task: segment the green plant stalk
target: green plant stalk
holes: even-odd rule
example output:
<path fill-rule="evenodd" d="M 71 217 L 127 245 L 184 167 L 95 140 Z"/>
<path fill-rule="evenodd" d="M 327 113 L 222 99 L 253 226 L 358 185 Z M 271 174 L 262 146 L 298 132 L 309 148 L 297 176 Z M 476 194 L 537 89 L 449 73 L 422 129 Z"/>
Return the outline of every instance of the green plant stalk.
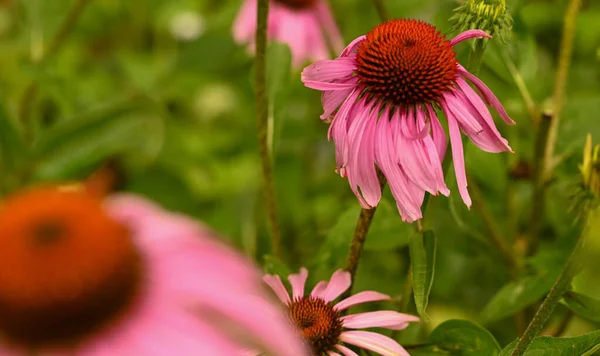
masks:
<path fill-rule="evenodd" d="M 277 257 L 281 257 L 281 237 L 276 204 L 273 170 L 268 138 L 269 126 L 269 108 L 267 88 L 266 71 L 267 23 L 269 7 L 269 0 L 259 0 L 257 8 L 256 50 L 255 65 L 256 108 L 257 124 L 257 135 L 261 162 L 263 187 L 267 216 L 267 220 L 271 241 L 272 254 Z"/>
<path fill-rule="evenodd" d="M 585 243 L 586 236 L 590 228 L 593 213 L 588 213 L 583 230 L 560 275 L 537 311 L 524 333 L 519 340 L 514 350 L 512 351 L 511 356 L 520 356 L 525 353 L 529 345 L 542 329 L 556 307 L 563 295 L 568 289 L 572 280 L 578 272 L 580 264 L 579 262 L 582 249 Z"/>
<path fill-rule="evenodd" d="M 580 0 L 570 0 L 565 15 L 559 55 L 555 83 L 553 97 L 553 106 L 552 110 L 555 118 L 549 130 L 547 143 L 545 147 L 544 157 L 546 170 L 542 173 L 547 177 L 549 176 L 554 167 L 554 150 L 558 136 L 558 129 L 560 121 L 560 115 L 563 107 L 568 73 L 570 67 L 573 48 L 573 42 L 575 29 L 575 25 L 582 1 Z"/>
<path fill-rule="evenodd" d="M 372 0 L 373 3 L 375 7 L 381 22 L 386 22 L 390 20 L 390 16 L 384 3 L 384 0 Z"/>
<path fill-rule="evenodd" d="M 487 45 L 487 40 L 481 39 L 476 39 L 475 42 L 474 47 L 472 47 L 468 58 L 467 67 L 468 70 L 475 75 L 477 75 L 480 69 L 483 56 L 485 50 Z"/>
<path fill-rule="evenodd" d="M 90 0 L 77 0 L 75 4 L 71 8 L 58 30 L 52 39 L 47 49 L 38 60 L 39 64 L 43 65 L 44 61 L 50 56 L 55 55 L 62 47 L 65 41 L 74 28 L 79 18 Z M 38 84 L 33 80 L 25 89 L 19 104 L 19 119 L 24 128 L 24 133 L 26 141 L 31 141 L 33 138 L 33 124 L 31 121 L 31 109 L 39 90 Z"/>

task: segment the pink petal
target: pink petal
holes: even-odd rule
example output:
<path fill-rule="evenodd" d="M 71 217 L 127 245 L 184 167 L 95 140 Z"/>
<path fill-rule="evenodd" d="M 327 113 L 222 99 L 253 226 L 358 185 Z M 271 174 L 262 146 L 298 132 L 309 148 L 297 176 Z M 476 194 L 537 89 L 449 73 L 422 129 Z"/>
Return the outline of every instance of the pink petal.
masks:
<path fill-rule="evenodd" d="M 279 298 L 285 305 L 289 305 L 291 301 L 290 297 L 283 284 L 279 275 L 265 275 L 262 280 L 268 285 L 269 285 Z"/>
<path fill-rule="evenodd" d="M 404 221 L 413 221 L 421 218 L 420 203 L 418 198 L 411 189 L 412 185 L 402 170 L 398 163 L 397 151 L 394 145 L 392 133 L 390 129 L 389 114 L 389 109 L 386 108 L 377 124 L 376 141 L 376 161 L 378 166 L 386 178 L 396 202 L 397 207 L 401 216 Z M 392 119 L 392 123 L 398 123 L 397 110 Z"/>
<path fill-rule="evenodd" d="M 459 192 L 463 201 L 469 209 L 471 205 L 471 199 L 468 193 L 464 159 L 463 145 L 457 120 L 449 109 L 445 101 L 446 100 L 441 100 L 442 107 L 447 117 L 449 129 L 450 140 L 452 147 L 452 153 L 456 178 Z"/>
<path fill-rule="evenodd" d="M 450 45 L 454 46 L 458 43 L 471 38 L 492 38 L 492 36 L 488 34 L 484 31 L 476 29 L 472 29 L 463 32 L 459 34 L 450 41 Z"/>
<path fill-rule="evenodd" d="M 322 299 L 323 294 L 326 290 L 328 285 L 328 282 L 326 281 L 321 281 L 316 284 L 311 293 L 311 296 L 315 298 L 320 298 Z"/>
<path fill-rule="evenodd" d="M 433 176 L 435 182 L 435 189 L 439 192 L 447 196 L 451 193 L 450 192 L 445 183 L 444 176 L 444 172 L 442 168 L 442 159 L 439 158 L 436 145 L 433 139 L 430 135 L 426 135 L 423 139 L 423 145 L 425 149 L 425 155 L 429 163 L 429 166 L 432 171 L 430 172 Z M 417 108 L 417 128 L 421 130 L 429 125 L 426 122 L 426 113 L 421 108 Z"/>
<path fill-rule="evenodd" d="M 292 274 L 288 276 L 288 280 L 289 280 L 292 287 L 293 295 L 293 299 L 300 298 L 304 296 L 304 290 L 306 281 L 308 276 L 308 272 L 306 268 L 302 267 L 299 274 Z"/>
<path fill-rule="evenodd" d="M 359 355 L 347 347 L 343 345 L 339 344 L 338 343 L 335 347 L 340 351 L 341 351 L 344 356 L 359 356 Z"/>
<path fill-rule="evenodd" d="M 465 103 L 453 93 L 444 94 L 444 98 L 447 104 L 448 109 L 452 112 L 460 125 L 464 130 L 466 132 L 473 135 L 478 134 L 484 130 L 483 128 L 476 119 L 469 111 L 466 107 Z"/>
<path fill-rule="evenodd" d="M 352 58 L 346 57 L 330 60 L 323 60 L 317 61 L 304 69 L 301 74 L 301 80 L 306 84 L 307 82 L 330 83 L 336 80 L 341 80 L 351 76 L 356 69 L 356 61 Z M 354 83 L 345 84 L 343 83 L 337 83 L 346 85 L 355 86 Z"/>
<path fill-rule="evenodd" d="M 341 301 L 334 306 L 335 311 L 339 311 L 344 310 L 356 305 L 365 303 L 370 302 L 386 300 L 392 299 L 388 295 L 384 294 L 374 291 L 364 291 L 353 295 Z"/>
<path fill-rule="evenodd" d="M 333 138 L 335 144 L 337 168 L 339 169 L 343 168 L 347 165 L 348 161 L 349 142 L 348 137 L 348 124 L 350 121 L 350 113 L 356 105 L 356 100 L 360 94 L 360 90 L 354 90 L 346 99 L 336 114 L 329 129 L 328 135 L 329 139 Z"/>
<path fill-rule="evenodd" d="M 321 99 L 324 112 L 320 117 L 323 120 L 328 120 L 335 111 L 346 99 L 350 95 L 354 89 L 348 89 L 344 90 L 323 91 Z"/>
<path fill-rule="evenodd" d="M 353 53 L 354 53 L 358 50 L 358 46 L 362 43 L 362 41 L 366 39 L 366 34 L 355 39 L 344 49 L 340 55 L 340 57 L 344 57 L 348 56 Z"/>
<path fill-rule="evenodd" d="M 349 143 L 349 162 L 346 168 L 349 183 L 351 188 L 361 204 L 362 207 L 368 209 L 377 205 L 381 197 L 381 186 L 375 168 L 375 132 L 377 120 L 379 113 L 379 107 L 377 104 L 374 109 L 371 104 L 361 99 L 355 113 L 355 119 L 350 128 L 348 133 Z"/>
<path fill-rule="evenodd" d="M 329 302 L 335 299 L 350 287 L 351 281 L 351 276 L 349 272 L 340 269 L 334 272 L 328 284 L 326 289 L 321 293 L 321 297 L 325 302 Z"/>
<path fill-rule="evenodd" d="M 352 329 L 356 329 L 378 327 L 396 330 L 401 330 L 406 328 L 409 322 L 417 322 L 420 320 L 418 317 L 393 311 L 376 311 L 370 312 L 343 316 L 341 319 L 344 327 Z"/>
<path fill-rule="evenodd" d="M 341 356 L 341 355 L 335 352 L 331 351 L 327 351 L 327 355 L 332 356 Z"/>
<path fill-rule="evenodd" d="M 346 343 L 358 346 L 375 352 L 385 356 L 410 356 L 408 352 L 392 339 L 386 336 L 372 332 L 364 331 L 345 331 L 340 335 L 340 340 Z"/>
<path fill-rule="evenodd" d="M 233 36 L 236 42 L 246 44 L 244 43 L 252 42 L 255 34 L 256 28 L 256 11 L 257 7 L 256 0 L 248 0 L 241 6 L 240 10 L 233 23 Z"/>
<path fill-rule="evenodd" d="M 447 141 L 445 133 L 437 117 L 434 109 L 429 105 L 427 105 L 428 112 L 432 129 L 432 136 L 434 143 L 435 143 L 439 158 L 442 163 L 445 156 L 447 145 Z"/>
<path fill-rule="evenodd" d="M 516 123 L 508 116 L 506 111 L 503 107 L 500 102 L 490 89 L 478 78 L 474 75 L 470 73 L 463 67 L 459 64 L 458 69 L 459 74 L 468 79 L 472 82 L 482 95 L 485 101 L 493 107 L 507 124 L 512 125 Z"/>

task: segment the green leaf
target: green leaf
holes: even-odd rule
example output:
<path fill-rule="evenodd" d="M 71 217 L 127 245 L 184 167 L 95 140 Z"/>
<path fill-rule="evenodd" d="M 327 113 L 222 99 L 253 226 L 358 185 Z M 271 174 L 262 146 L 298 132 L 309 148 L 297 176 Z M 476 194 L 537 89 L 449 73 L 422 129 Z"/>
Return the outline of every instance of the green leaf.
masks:
<path fill-rule="evenodd" d="M 435 344 L 438 349 L 448 352 L 447 354 L 461 356 L 496 356 L 501 350 L 500 346 L 491 333 L 482 327 L 469 321 L 463 320 L 449 320 L 439 325 L 429 336 L 428 341 Z"/>
<path fill-rule="evenodd" d="M 291 52 L 287 44 L 272 42 L 267 46 L 267 89 L 270 101 L 274 101 L 278 93 L 287 86 L 290 80 L 291 60 Z"/>
<path fill-rule="evenodd" d="M 595 352 L 600 350 L 600 330 L 576 337 L 568 338 L 538 337 L 533 340 L 524 354 L 524 356 L 591 356 Z M 517 340 L 516 340 L 503 349 L 499 356 L 509 356 L 516 346 Z"/>
<path fill-rule="evenodd" d="M 420 234 L 412 234 L 409 242 L 409 246 L 413 278 L 413 286 L 414 298 L 418 313 L 428 323 L 429 318 L 426 312 L 430 290 L 433 282 L 434 274 L 436 247 L 436 239 L 435 234 L 430 229 Z"/>
<path fill-rule="evenodd" d="M 265 273 L 278 275 L 285 279 L 288 275 L 292 273 L 289 267 L 283 262 L 278 258 L 272 255 L 263 255 L 264 262 L 263 266 Z"/>
<path fill-rule="evenodd" d="M 572 291 L 568 291 L 563 297 L 562 302 L 571 310 L 576 314 L 586 319 L 591 320 L 596 322 L 600 322 L 600 300 Z"/>
<path fill-rule="evenodd" d="M 21 134 L 15 125 L 9 118 L 3 107 L 0 107 L 0 173 L 6 180 L 6 174 L 8 174 L 25 160 L 27 155 L 28 149 Z"/>
<path fill-rule="evenodd" d="M 364 249 L 371 251 L 387 251 L 401 247 L 408 244 L 410 235 L 413 234 L 412 227 L 409 223 L 403 223 L 396 208 L 388 200 L 382 199 L 377 207 L 377 211 L 374 217 L 367 237 L 365 242 Z"/>

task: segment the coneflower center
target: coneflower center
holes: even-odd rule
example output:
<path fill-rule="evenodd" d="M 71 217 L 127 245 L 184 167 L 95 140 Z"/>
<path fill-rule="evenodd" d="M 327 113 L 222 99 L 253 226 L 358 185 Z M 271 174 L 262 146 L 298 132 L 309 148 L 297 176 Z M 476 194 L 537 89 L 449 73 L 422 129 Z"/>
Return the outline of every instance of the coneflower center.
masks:
<path fill-rule="evenodd" d="M 73 344 L 117 317 L 131 304 L 140 287 L 141 275 L 140 257 L 126 228 L 106 215 L 99 200 L 88 195 L 83 191 L 65 191 L 50 187 L 34 189 L 14 196 L 3 202 L 0 213 L 0 337 L 15 345 L 31 349 L 49 346 L 61 346 Z"/>
<path fill-rule="evenodd" d="M 333 350 L 335 345 L 338 343 L 340 335 L 342 331 L 342 323 L 340 319 L 340 314 L 334 310 L 332 305 L 319 298 L 315 298 L 311 296 L 300 297 L 293 300 L 289 307 L 289 315 L 297 326 L 301 331 L 304 338 L 311 346 L 315 356 L 326 355 L 327 351 Z"/>
<path fill-rule="evenodd" d="M 275 0 L 275 2 L 279 3 L 291 8 L 296 9 L 306 9 L 312 7 L 316 1 L 317 0 Z"/>
<path fill-rule="evenodd" d="M 387 22 L 376 27 L 368 33 L 365 40 L 359 45 L 357 53 L 357 75 L 361 83 L 365 85 L 367 94 L 375 98 L 389 102 L 396 105 L 407 105 L 437 102 L 443 93 L 450 90 L 454 84 L 457 73 L 457 62 L 453 48 L 448 40 L 434 27 L 421 21 L 400 19 Z"/>

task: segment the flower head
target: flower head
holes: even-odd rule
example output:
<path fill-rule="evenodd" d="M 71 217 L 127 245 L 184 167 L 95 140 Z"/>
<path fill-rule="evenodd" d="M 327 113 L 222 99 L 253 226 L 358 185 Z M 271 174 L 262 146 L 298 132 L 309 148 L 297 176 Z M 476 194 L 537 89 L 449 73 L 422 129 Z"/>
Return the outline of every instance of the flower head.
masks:
<path fill-rule="evenodd" d="M 331 121 L 328 135 L 336 145 L 337 172 L 348 180 L 353 191 L 364 208 L 376 207 L 381 197 L 381 190 L 376 171 L 376 166 L 387 179 L 403 220 L 411 222 L 422 217 L 420 209 L 425 193 L 448 195 L 441 164 L 446 152 L 447 138 L 435 110 L 442 110 L 447 119 L 455 171 L 460 195 L 468 207 L 471 203 L 467 188 L 461 132 L 465 134 L 480 148 L 489 152 L 512 151 L 507 142 L 499 133 L 486 104 L 492 106 L 509 125 L 514 123 L 509 117 L 497 98 L 483 82 L 460 65 L 455 56 L 454 45 L 471 37 L 491 37 L 481 30 L 468 30 L 449 41 L 434 27 L 421 21 L 401 19 L 390 21 L 376 27 L 365 36 L 357 37 L 335 60 L 320 60 L 304 69 L 301 78 L 307 87 L 323 91 L 322 100 L 324 112 L 320 119 Z M 479 94 L 468 84 L 467 79 L 475 86 Z"/>
<path fill-rule="evenodd" d="M 271 0 L 270 5 L 268 23 L 268 37 L 276 41 L 288 44 L 291 50 L 294 66 L 298 67 L 308 60 L 330 59 L 328 45 L 332 46 L 336 52 L 343 49 L 343 40 L 330 9 L 325 0 Z M 253 47 L 256 28 L 256 16 L 257 0 L 246 0 L 234 22 L 233 31 L 233 36 L 238 43 L 249 44 Z"/>
<path fill-rule="evenodd" d="M 505 0 L 465 0 L 461 5 L 454 10 L 455 14 L 449 20 L 454 23 L 453 31 L 460 32 L 475 28 L 488 32 L 492 36 L 498 36 L 503 43 L 506 43 L 510 36 L 510 32 L 512 27 L 513 21 L 511 16 L 507 9 Z"/>
<path fill-rule="evenodd" d="M 348 272 L 341 270 L 336 271 L 329 281 L 321 281 L 314 288 L 310 294 L 305 294 L 305 286 L 309 271 L 302 267 L 299 274 L 292 274 L 288 278 L 292 288 L 292 295 L 288 294 L 279 276 L 275 275 L 266 275 L 263 279 L 274 291 L 280 299 L 288 308 L 289 316 L 298 328 L 304 339 L 310 346 L 315 356 L 342 354 L 346 356 L 352 356 L 357 355 L 344 344 L 354 345 L 377 353 L 386 356 L 409 355 L 395 340 L 375 332 L 354 330 L 359 329 L 377 327 L 395 330 L 401 330 L 407 327 L 410 322 L 419 322 L 417 317 L 388 310 L 362 313 L 342 316 L 343 311 L 353 306 L 364 303 L 391 299 L 387 295 L 372 291 L 360 292 L 336 303 L 332 302 L 350 287 L 351 280 Z"/>
<path fill-rule="evenodd" d="M 51 187 L 32 188 L 8 198 L 0 206 L 0 338 L 0 355 L 7 356 L 29 354 L 75 355 L 79 356 L 172 354 L 181 355 L 237 355 L 243 347 L 253 347 L 278 354 L 304 355 L 304 348 L 284 314 L 273 307 L 262 287 L 257 269 L 238 254 L 216 241 L 210 231 L 186 217 L 166 212 L 142 198 L 124 195 L 115 196 L 103 200 L 79 187 Z"/>

